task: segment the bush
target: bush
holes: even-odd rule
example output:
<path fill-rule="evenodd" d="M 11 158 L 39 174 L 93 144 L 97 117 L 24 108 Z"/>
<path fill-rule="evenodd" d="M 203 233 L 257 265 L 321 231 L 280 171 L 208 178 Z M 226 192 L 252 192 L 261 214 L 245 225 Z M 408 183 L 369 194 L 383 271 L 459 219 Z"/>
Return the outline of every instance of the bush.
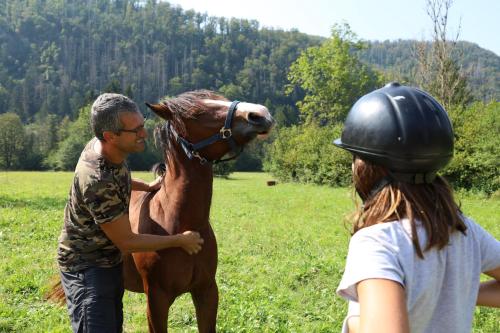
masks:
<path fill-rule="evenodd" d="M 245 146 L 243 151 L 239 157 L 235 161 L 235 171 L 262 171 L 263 167 L 262 162 L 266 154 L 267 147 L 272 140 L 271 139 L 274 132 L 272 132 L 270 137 L 264 140 L 256 139 L 250 142 Z"/>
<path fill-rule="evenodd" d="M 450 110 L 450 116 L 454 125 L 455 139 L 455 153 L 453 159 L 443 173 L 455 186 L 461 188 L 480 191 L 490 194 L 500 190 L 500 179 L 498 157 L 500 154 L 500 102 L 492 102 L 487 104 L 478 102 L 463 110 Z"/>
<path fill-rule="evenodd" d="M 234 171 L 235 167 L 235 160 L 231 160 L 226 162 L 217 163 L 213 165 L 213 173 L 215 176 L 224 177 L 224 178 L 228 177 L 230 173 Z"/>
<path fill-rule="evenodd" d="M 334 146 L 332 141 L 340 136 L 342 125 L 322 127 L 312 124 L 285 128 L 281 129 L 278 133 L 275 141 L 270 147 L 264 166 L 265 170 L 269 172 L 282 181 L 294 181 L 310 183 L 323 184 L 334 186 L 344 186 L 350 184 L 351 174 L 351 166 L 352 158 L 350 154 Z"/>
<path fill-rule="evenodd" d="M 498 158 L 500 154 L 500 102 L 482 103 L 478 102 L 465 109 L 450 110 L 449 114 L 454 127 L 455 137 L 455 148 L 454 157 L 450 163 L 441 173 L 457 188 L 483 192 L 488 195 L 500 193 L 500 178 Z M 283 129 L 279 131 L 274 142 L 269 149 L 267 158 L 264 165 L 265 169 L 281 180 L 288 181 L 308 182 L 338 186 L 350 184 L 351 160 L 350 154 L 333 146 L 330 141 L 340 136 L 342 125 L 338 125 L 334 127 L 319 127 L 315 125 L 303 125 Z"/>

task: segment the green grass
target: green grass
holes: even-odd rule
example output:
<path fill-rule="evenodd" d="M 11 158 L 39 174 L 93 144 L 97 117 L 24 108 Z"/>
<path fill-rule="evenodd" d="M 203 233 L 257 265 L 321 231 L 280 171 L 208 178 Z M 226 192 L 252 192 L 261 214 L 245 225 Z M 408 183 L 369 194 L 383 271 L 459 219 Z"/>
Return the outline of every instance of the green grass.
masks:
<path fill-rule="evenodd" d="M 271 187 L 265 186 L 269 175 L 256 173 L 235 173 L 228 179 L 215 179 L 211 219 L 219 244 L 219 267 L 217 277 L 220 293 L 218 330 L 222 332 L 339 332 L 346 308 L 345 302 L 334 294 L 342 273 L 349 237 L 345 217 L 353 208 L 350 190 L 297 184 L 281 184 Z M 43 301 L 49 279 L 58 272 L 55 260 L 58 234 L 62 225 L 63 209 L 73 173 L 58 173 L 0 172 L 0 332 L 70 332 L 66 309 Z M 500 238 L 500 200 L 484 198 L 478 195 L 460 194 L 459 198 L 464 212 L 475 219 L 496 237 Z M 170 332 L 196 332 L 194 309 L 189 296 L 185 295 L 176 301 L 170 311 L 169 324 Z M 144 294 L 125 293 L 125 332 L 147 332 Z M 474 332 L 499 332 L 499 311 L 479 307 L 475 314 Z M 152 179 L 150 174 L 134 173 L 135 178 Z"/>

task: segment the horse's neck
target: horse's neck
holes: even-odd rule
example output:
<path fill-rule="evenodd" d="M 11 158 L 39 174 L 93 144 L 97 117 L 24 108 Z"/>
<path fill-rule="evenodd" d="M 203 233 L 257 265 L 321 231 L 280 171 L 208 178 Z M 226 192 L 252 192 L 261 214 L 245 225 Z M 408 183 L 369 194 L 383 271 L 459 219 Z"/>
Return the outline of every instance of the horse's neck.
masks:
<path fill-rule="evenodd" d="M 161 189 L 152 201 L 151 206 L 151 217 L 170 233 L 177 233 L 189 230 L 201 230 L 208 227 L 213 183 L 212 167 L 208 165 L 201 166 L 197 159 L 192 161 L 183 158 L 180 163 L 177 159 L 170 159 L 167 171 Z"/>

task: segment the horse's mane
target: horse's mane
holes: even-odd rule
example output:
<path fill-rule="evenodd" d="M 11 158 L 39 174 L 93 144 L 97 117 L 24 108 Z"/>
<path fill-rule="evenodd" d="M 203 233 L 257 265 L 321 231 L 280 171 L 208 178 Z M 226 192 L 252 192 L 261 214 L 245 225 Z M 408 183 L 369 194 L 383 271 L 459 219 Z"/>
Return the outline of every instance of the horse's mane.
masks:
<path fill-rule="evenodd" d="M 226 98 L 212 91 L 206 90 L 196 90 L 194 91 L 186 92 L 174 98 L 170 98 L 163 99 L 160 103 L 164 105 L 169 111 L 171 116 L 170 121 L 171 125 L 179 135 L 184 137 L 187 136 L 186 130 L 183 119 L 196 118 L 202 114 L 218 109 L 221 106 L 210 106 L 202 102 L 207 99 L 214 100 L 219 100 L 228 101 Z M 174 138 L 173 138 L 164 122 L 155 128 L 154 133 L 154 139 L 156 147 L 159 147 L 164 154 L 165 163 L 168 164 L 168 159 L 172 157 L 171 149 Z"/>

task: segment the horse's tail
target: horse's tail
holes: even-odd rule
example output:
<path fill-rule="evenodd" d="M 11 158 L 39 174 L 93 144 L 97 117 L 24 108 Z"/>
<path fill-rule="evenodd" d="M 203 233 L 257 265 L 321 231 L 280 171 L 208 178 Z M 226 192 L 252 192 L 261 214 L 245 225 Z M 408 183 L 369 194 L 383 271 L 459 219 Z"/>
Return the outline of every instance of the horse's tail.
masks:
<path fill-rule="evenodd" d="M 50 301 L 57 304 L 61 306 L 65 304 L 66 300 L 65 299 L 65 295 L 60 278 L 59 276 L 54 276 L 50 284 L 49 288 L 50 288 L 48 292 L 44 294 L 44 299 L 48 301 Z"/>

